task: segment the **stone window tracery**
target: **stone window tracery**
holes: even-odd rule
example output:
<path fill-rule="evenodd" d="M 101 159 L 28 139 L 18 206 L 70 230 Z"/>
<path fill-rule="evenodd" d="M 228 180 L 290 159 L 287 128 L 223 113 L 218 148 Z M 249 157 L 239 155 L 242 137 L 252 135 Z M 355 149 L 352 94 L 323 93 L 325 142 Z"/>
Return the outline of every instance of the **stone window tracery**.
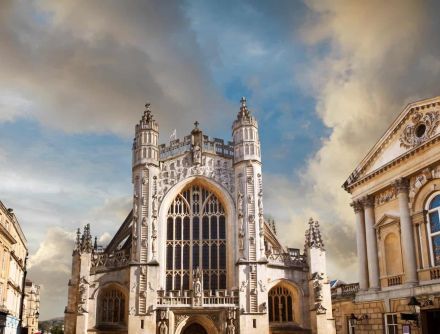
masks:
<path fill-rule="evenodd" d="M 440 266 L 440 194 L 437 193 L 432 199 L 428 201 L 428 206 L 427 221 L 428 219 L 427 230 L 428 236 L 431 255 L 431 262 L 432 266 Z"/>
<path fill-rule="evenodd" d="M 98 301 L 99 313 L 98 323 L 102 324 L 111 324 L 116 325 L 125 323 L 125 297 L 123 293 L 118 289 L 113 287 L 104 289 L 99 295 Z"/>
<path fill-rule="evenodd" d="M 184 189 L 174 200 L 170 206 L 167 216 L 166 237 L 166 290 L 189 290 L 192 283 L 193 272 L 198 266 L 201 270 L 203 275 L 203 290 L 226 289 L 226 220 L 224 208 L 219 199 L 210 191 L 197 184 Z"/>
<path fill-rule="evenodd" d="M 282 286 L 276 286 L 270 290 L 268 295 L 269 313 L 269 322 L 293 322 L 293 296 L 290 290 Z"/>

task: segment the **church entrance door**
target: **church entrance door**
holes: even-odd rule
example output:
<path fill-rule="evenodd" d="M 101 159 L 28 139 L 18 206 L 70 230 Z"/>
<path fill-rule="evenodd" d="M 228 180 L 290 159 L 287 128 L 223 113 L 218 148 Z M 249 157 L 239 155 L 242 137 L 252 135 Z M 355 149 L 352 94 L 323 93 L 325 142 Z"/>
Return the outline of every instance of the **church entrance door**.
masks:
<path fill-rule="evenodd" d="M 208 334 L 204 327 L 197 323 L 192 323 L 194 324 L 191 324 L 183 330 L 182 334 Z"/>
<path fill-rule="evenodd" d="M 432 310 L 425 310 L 421 312 L 423 333 L 432 334 L 438 333 L 438 329 L 440 328 L 440 309 L 434 309 Z"/>

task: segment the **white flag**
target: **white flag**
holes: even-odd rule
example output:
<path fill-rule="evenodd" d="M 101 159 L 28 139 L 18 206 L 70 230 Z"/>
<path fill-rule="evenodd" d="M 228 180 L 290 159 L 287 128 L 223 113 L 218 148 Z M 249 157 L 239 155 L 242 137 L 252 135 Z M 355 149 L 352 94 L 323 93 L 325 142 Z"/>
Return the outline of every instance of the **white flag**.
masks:
<path fill-rule="evenodd" d="M 176 129 L 174 129 L 170 136 L 170 141 L 178 139 L 177 138 L 177 136 Z"/>

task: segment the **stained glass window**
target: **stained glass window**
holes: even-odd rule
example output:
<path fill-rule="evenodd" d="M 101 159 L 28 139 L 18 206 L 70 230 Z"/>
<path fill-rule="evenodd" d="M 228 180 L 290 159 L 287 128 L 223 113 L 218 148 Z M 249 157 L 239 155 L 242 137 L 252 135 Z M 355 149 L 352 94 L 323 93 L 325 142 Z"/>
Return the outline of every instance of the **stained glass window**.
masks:
<path fill-rule="evenodd" d="M 269 313 L 269 322 L 291 322 L 294 320 L 293 311 L 293 298 L 292 294 L 290 290 L 282 286 L 276 286 L 270 290 L 268 295 Z"/>
<path fill-rule="evenodd" d="M 100 292 L 98 299 L 99 311 L 99 315 L 98 322 L 102 324 L 125 324 L 125 298 L 123 293 L 119 289 L 113 288 L 107 288 Z"/>
<path fill-rule="evenodd" d="M 204 290 L 226 289 L 226 223 L 225 212 L 222 204 L 214 194 L 200 185 L 192 185 L 176 196 L 168 211 L 167 219 L 166 264 L 166 290 L 188 290 L 192 284 L 192 271 L 199 266 L 202 270 Z"/>

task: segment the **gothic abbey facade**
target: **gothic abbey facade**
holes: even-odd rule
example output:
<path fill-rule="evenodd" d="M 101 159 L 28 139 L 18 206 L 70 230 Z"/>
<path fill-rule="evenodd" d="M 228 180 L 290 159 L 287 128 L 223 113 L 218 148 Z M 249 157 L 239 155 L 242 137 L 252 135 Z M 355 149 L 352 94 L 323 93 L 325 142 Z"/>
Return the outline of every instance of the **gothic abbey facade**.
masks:
<path fill-rule="evenodd" d="M 135 131 L 132 166 L 133 208 L 109 244 L 102 248 L 93 243 L 89 226 L 78 232 L 72 263 L 72 275 L 69 282 L 68 303 L 65 312 L 65 333 L 158 333 L 162 334 L 199 333 L 335 333 L 329 286 L 325 266 L 325 253 L 318 222 L 311 220 L 307 230 L 304 252 L 282 246 L 276 234 L 274 222 L 265 220 L 263 206 L 263 187 L 261 153 L 257 121 L 252 115 L 243 97 L 240 109 L 232 127 L 232 143 L 204 135 L 197 123 L 191 133 L 182 140 L 173 140 L 167 145 L 159 145 L 159 126 L 153 118 L 149 103 Z"/>

